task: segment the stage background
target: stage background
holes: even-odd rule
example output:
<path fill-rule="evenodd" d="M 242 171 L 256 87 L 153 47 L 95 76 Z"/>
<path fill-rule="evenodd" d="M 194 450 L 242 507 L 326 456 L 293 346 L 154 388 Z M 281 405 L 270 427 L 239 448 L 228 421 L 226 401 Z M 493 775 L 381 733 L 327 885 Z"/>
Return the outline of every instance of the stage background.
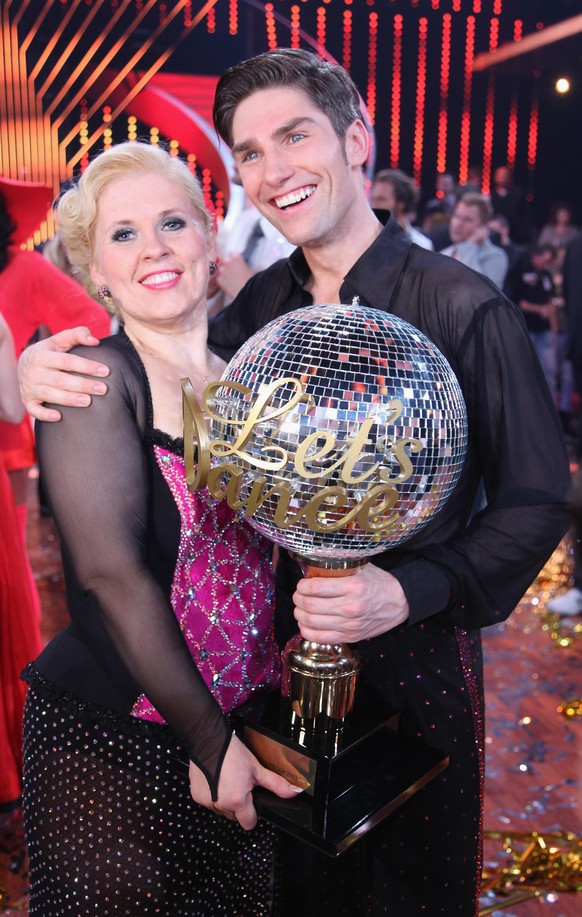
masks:
<path fill-rule="evenodd" d="M 53 188 L 82 169 L 94 153 L 113 142 L 136 136 L 170 144 L 175 153 L 185 156 L 202 179 L 208 200 L 221 220 L 229 201 L 229 158 L 208 121 L 216 78 L 226 66 L 276 45 L 307 46 L 344 64 L 359 87 L 375 137 L 375 151 L 369 169 L 399 166 L 417 179 L 425 198 L 433 195 L 436 173 L 450 171 L 463 184 L 473 164 L 481 170 L 483 192 L 488 192 L 493 168 L 507 162 L 527 194 L 534 225 L 544 223 L 552 200 L 570 200 L 582 220 L 582 201 L 579 160 L 582 147 L 582 32 L 537 56 L 529 55 L 512 67 L 473 71 L 475 57 L 544 30 L 563 20 L 580 18 L 581 0 L 294 0 L 211 0 L 205 3 L 193 0 L 2 0 L 0 95 L 0 173 L 6 176 L 48 182 Z M 569 76 L 571 92 L 559 96 L 554 87 L 557 76 Z M 33 240 L 38 244 L 54 231 L 50 218 Z"/>

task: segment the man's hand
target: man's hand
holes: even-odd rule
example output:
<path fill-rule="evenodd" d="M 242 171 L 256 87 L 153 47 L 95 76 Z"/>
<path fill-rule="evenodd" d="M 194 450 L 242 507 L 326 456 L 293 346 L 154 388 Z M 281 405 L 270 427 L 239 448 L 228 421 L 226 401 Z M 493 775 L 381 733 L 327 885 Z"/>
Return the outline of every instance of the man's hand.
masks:
<path fill-rule="evenodd" d="M 253 802 L 252 791 L 255 786 L 261 786 L 284 798 L 292 798 L 301 790 L 291 784 L 281 776 L 263 767 L 249 750 L 237 737 L 233 736 L 226 753 L 221 769 L 218 786 L 218 797 L 216 802 L 212 801 L 209 787 L 203 772 L 191 761 L 189 769 L 191 795 L 196 802 L 233 821 L 237 821 L 245 830 L 250 830 L 256 825 L 258 818 Z"/>
<path fill-rule="evenodd" d="M 474 231 L 467 241 L 475 242 L 478 245 L 482 245 L 489 238 L 490 232 L 489 228 L 486 224 L 482 224 Z"/>
<path fill-rule="evenodd" d="M 61 412 L 42 406 L 46 402 L 71 407 L 89 406 L 92 395 L 104 395 L 108 387 L 103 383 L 76 374 L 81 373 L 95 377 L 106 377 L 109 373 L 109 368 L 101 362 L 89 360 L 66 352 L 76 345 L 97 346 L 99 342 L 86 327 L 77 327 L 57 334 L 26 348 L 21 355 L 18 365 L 21 398 L 31 416 L 40 421 L 57 421 L 61 419 Z"/>
<path fill-rule="evenodd" d="M 316 643 L 352 643 L 377 636 L 390 630 L 408 619 L 409 612 L 407 600 L 398 580 L 389 573 L 371 564 L 366 564 L 358 569 L 354 576 L 330 577 L 311 576 L 300 580 L 294 593 L 295 615 L 303 638 Z"/>

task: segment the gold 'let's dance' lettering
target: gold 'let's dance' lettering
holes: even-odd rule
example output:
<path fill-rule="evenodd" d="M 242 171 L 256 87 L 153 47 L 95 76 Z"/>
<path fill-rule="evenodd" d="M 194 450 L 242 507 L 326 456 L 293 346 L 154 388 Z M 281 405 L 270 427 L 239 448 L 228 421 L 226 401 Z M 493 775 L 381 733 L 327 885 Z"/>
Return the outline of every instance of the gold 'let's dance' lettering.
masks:
<path fill-rule="evenodd" d="M 204 412 L 195 395 L 189 380 L 182 380 L 184 428 L 184 451 L 188 488 L 193 491 L 206 487 L 216 500 L 225 499 L 231 508 L 252 516 L 266 503 L 274 507 L 273 522 L 278 528 L 287 529 L 304 519 L 311 530 L 317 532 L 337 532 L 355 523 L 365 532 L 379 534 L 390 528 L 398 517 L 391 512 L 399 498 L 394 482 L 405 482 L 414 471 L 408 452 L 416 454 L 425 448 L 421 440 L 408 438 L 387 443 L 399 469 L 394 475 L 378 461 L 359 475 L 354 470 L 365 446 L 374 445 L 368 434 L 377 420 L 373 415 L 363 421 L 357 434 L 337 458 L 337 438 L 330 432 L 314 431 L 299 443 L 293 456 L 280 445 L 265 443 L 258 452 L 246 450 L 257 425 L 279 421 L 302 401 L 307 412 L 313 407 L 313 397 L 305 393 L 300 382 L 292 378 L 283 378 L 270 384 L 251 402 L 252 390 L 236 382 L 214 382 L 207 386 L 202 396 L 207 416 L 219 424 L 235 427 L 236 435 L 231 441 L 219 440 L 210 441 Z M 286 480 L 276 475 L 290 464 L 294 467 L 294 478 L 324 482 L 336 471 L 345 485 L 358 484 L 368 481 L 370 485 L 364 497 L 345 510 L 349 501 L 346 487 L 339 484 L 322 487 L 299 507 L 292 505 L 295 488 Z M 221 417 L 213 408 L 215 391 L 225 385 L 240 393 L 250 404 L 248 415 L 242 420 Z M 285 404 L 273 407 L 273 395 L 282 388 L 291 386 L 291 394 Z M 390 405 L 389 423 L 393 423 L 402 411 L 402 403 L 395 399 Z M 251 483 L 245 486 L 247 472 L 244 466 L 270 473 L 269 480 L 264 474 L 254 475 Z M 375 474 L 379 483 L 373 484 L 370 480 Z M 212 457 L 222 460 L 212 465 Z"/>

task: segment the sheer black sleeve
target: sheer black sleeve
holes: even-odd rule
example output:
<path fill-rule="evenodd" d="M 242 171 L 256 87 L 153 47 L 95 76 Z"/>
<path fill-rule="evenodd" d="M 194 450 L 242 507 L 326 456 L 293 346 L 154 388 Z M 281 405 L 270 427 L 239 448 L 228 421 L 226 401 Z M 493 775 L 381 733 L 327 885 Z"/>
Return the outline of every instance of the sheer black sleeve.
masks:
<path fill-rule="evenodd" d="M 88 409 L 62 409 L 62 422 L 37 424 L 39 463 L 59 531 L 80 587 L 97 602 L 102 621 L 115 647 L 133 678 L 183 742 L 192 760 L 204 771 L 215 800 L 221 764 L 232 734 L 228 724 L 194 664 L 168 600 L 147 566 L 147 552 L 150 476 L 142 439 L 147 415 L 147 390 L 139 370 L 119 347 L 102 343 L 99 356 L 110 368 L 107 396 L 96 398 Z M 79 348 L 75 352 L 95 358 L 94 348 Z"/>
<path fill-rule="evenodd" d="M 483 509 L 473 514 L 466 526 L 420 547 L 415 558 L 394 572 L 408 597 L 412 623 L 443 611 L 440 620 L 465 627 L 485 627 L 507 618 L 567 530 L 572 521 L 571 480 L 566 450 L 554 404 L 521 315 L 515 306 L 499 298 L 493 298 L 476 311 L 458 351 L 457 371 L 462 383 L 469 416 L 470 453 L 466 464 L 478 471 L 483 483 Z M 458 500 L 461 507 L 462 487 L 434 522 L 446 532 L 447 521 L 454 521 Z"/>

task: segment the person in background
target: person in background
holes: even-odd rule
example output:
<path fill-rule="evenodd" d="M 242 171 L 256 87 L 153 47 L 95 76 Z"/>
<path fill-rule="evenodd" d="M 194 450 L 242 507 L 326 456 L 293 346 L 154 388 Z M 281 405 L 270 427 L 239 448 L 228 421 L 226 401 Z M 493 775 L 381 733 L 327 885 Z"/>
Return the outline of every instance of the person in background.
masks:
<path fill-rule="evenodd" d="M 556 377 L 557 363 L 556 345 L 557 341 L 557 310 L 554 294 L 554 285 L 551 271 L 555 253 L 550 245 L 535 246 L 531 249 L 528 262 L 525 264 L 516 287 L 516 301 L 524 316 L 527 328 L 533 343 L 552 395 L 555 399 L 557 388 L 557 381 Z"/>
<path fill-rule="evenodd" d="M 450 220 L 449 231 L 452 244 L 442 250 L 441 254 L 450 256 L 487 277 L 501 289 L 504 283 L 508 267 L 508 258 L 505 252 L 491 241 L 488 223 L 493 214 L 490 203 L 484 195 L 470 192 L 462 196 L 457 203 Z"/>
<path fill-rule="evenodd" d="M 219 313 L 232 301 L 251 277 L 260 270 L 264 269 L 280 259 L 288 257 L 294 248 L 248 200 L 244 195 L 245 207 L 233 222 L 228 215 L 217 232 L 217 245 L 218 253 L 216 274 L 211 282 L 211 288 L 214 292 L 209 297 L 209 318 Z M 240 185 L 239 175 L 235 172 L 234 183 Z"/>
<path fill-rule="evenodd" d="M 437 205 L 441 208 L 442 212 L 452 214 L 458 198 L 458 191 L 454 176 L 450 173 L 446 172 L 440 173 L 436 173 L 435 184 L 435 196 L 426 202 L 425 209 L 433 207 Z"/>
<path fill-rule="evenodd" d="M 375 174 L 370 191 L 370 205 L 376 210 L 391 211 L 412 242 L 426 249 L 433 250 L 433 244 L 429 238 L 412 225 L 411 221 L 416 215 L 419 198 L 419 190 L 415 184 L 413 179 L 400 170 L 396 169 L 384 169 Z"/>
<path fill-rule="evenodd" d="M 298 791 L 283 778 L 264 769 L 233 732 L 228 716 L 235 707 L 279 682 L 279 663 L 273 628 L 272 546 L 225 505 L 187 489 L 183 459 L 181 379 L 188 378 L 199 398 L 208 380 L 219 379 L 225 363 L 207 348 L 207 289 L 215 246 L 200 186 L 184 162 L 149 144 L 126 142 L 99 155 L 59 203 L 59 230 L 73 266 L 96 283 L 102 298 L 119 317 L 121 332 L 102 341 L 99 350 L 111 369 L 109 398 L 95 400 L 88 411 L 65 410 L 61 424 L 37 423 L 38 459 L 60 538 L 71 624 L 59 633 L 24 672 L 29 685 L 25 708 L 23 809 L 30 864 L 30 914 L 40 917 L 176 914 L 271 916 L 274 904 L 274 831 L 257 821 L 251 791 L 258 784 L 288 798 Z"/>
<path fill-rule="evenodd" d="M 479 907 L 484 757 L 482 661 L 479 628 L 506 619 L 564 534 L 569 522 L 570 473 L 556 411 L 519 311 L 490 280 L 456 261 L 413 245 L 392 215 L 384 228 L 368 204 L 362 167 L 368 160 L 370 139 L 361 115 L 359 92 L 344 69 L 304 50 L 276 49 L 229 68 L 218 82 L 214 110 L 216 130 L 231 148 L 248 198 L 298 250 L 250 279 L 239 296 L 209 326 L 210 341 L 225 358 L 272 318 L 313 303 L 358 303 L 399 316 L 427 335 L 453 366 L 467 403 L 470 447 L 461 478 L 450 500 L 404 548 L 378 554 L 354 575 L 340 580 L 302 578 L 297 564 L 282 550 L 279 558 L 276 621 L 281 643 L 298 629 L 309 641 L 354 643 L 362 658 L 361 681 L 375 698 L 398 713 L 400 731 L 447 751 L 447 768 L 336 862 L 292 841 L 283 841 L 287 880 L 282 898 L 284 915 L 362 914 L 410 917 L 422 914 L 476 917 Z M 38 417 L 58 420 L 58 405 L 77 404 L 108 387 L 94 379 L 108 361 L 79 362 L 78 356 L 60 352 L 88 335 L 81 329 L 38 344 L 21 362 L 23 396 Z M 476 497 L 485 491 L 485 508 L 475 514 Z M 90 378 L 68 375 L 67 370 L 88 370 Z M 56 405 L 41 405 L 48 393 Z"/>
<path fill-rule="evenodd" d="M 504 215 L 509 221 L 511 239 L 520 244 L 527 244 L 532 242 L 528 225 L 525 196 L 522 189 L 514 184 L 512 168 L 505 164 L 494 169 L 490 193 L 490 199 L 494 214 Z"/>
<path fill-rule="evenodd" d="M 470 164 L 468 168 L 467 177 L 465 183 L 459 183 L 458 192 L 459 196 L 466 193 L 471 192 L 481 193 L 483 180 L 482 173 L 482 168 L 476 164 Z"/>
<path fill-rule="evenodd" d="M 23 668 L 41 649 L 38 614 L 38 595 L 33 594 L 34 584 L 30 577 L 28 559 L 21 536 L 12 489 L 0 452 L 0 779 L 0 812 L 12 811 L 20 806 L 22 789 L 22 721 L 26 687 L 19 675 Z M 19 395 L 13 339 L 9 328 L 2 314 L 6 308 L 6 301 L 0 295 L 0 418 L 7 424 L 17 424 L 22 420 L 24 409 Z"/>
<path fill-rule="evenodd" d="M 435 251 L 441 251 L 451 243 L 449 228 L 451 214 L 446 212 L 438 201 L 427 205 L 424 210 L 422 222 L 422 231 L 430 240 Z"/>
<path fill-rule="evenodd" d="M 99 297 L 97 288 L 89 276 L 82 278 L 71 262 L 58 230 L 58 204 L 61 197 L 75 186 L 75 182 L 71 180 L 62 183 L 57 196 L 53 201 L 52 208 L 55 221 L 57 225 L 55 233 L 42 247 L 42 256 L 69 277 L 84 286 L 87 292 L 99 305 L 103 305 Z"/>
<path fill-rule="evenodd" d="M 548 223 L 541 229 L 537 241 L 537 245 L 549 245 L 554 249 L 555 253 L 557 266 L 562 267 L 566 249 L 570 242 L 579 234 L 580 228 L 573 223 L 573 214 L 570 205 L 564 202 L 555 202 L 550 209 Z"/>
<path fill-rule="evenodd" d="M 577 234 L 566 248 L 563 269 L 563 290 L 567 320 L 567 354 L 573 369 L 574 387 L 579 399 L 582 398 L 582 234 Z M 551 599 L 546 606 L 550 612 L 565 616 L 576 616 L 582 614 L 582 476 L 580 468 L 582 456 L 582 426 L 578 417 L 578 427 L 574 457 L 578 467 L 575 477 L 575 512 L 571 535 L 573 547 L 573 569 L 572 586 L 565 592 Z"/>
<path fill-rule="evenodd" d="M 51 334 L 79 323 L 87 325 L 98 338 L 109 334 L 109 318 L 104 308 L 91 299 L 81 285 L 44 259 L 40 253 L 19 248 L 39 225 L 48 208 L 46 201 L 50 199 L 50 189 L 45 189 L 44 205 L 36 203 L 39 186 L 28 187 L 27 183 L 0 178 L 0 292 L 5 300 L 4 317 L 12 333 L 17 356 L 19 356 L 40 326 L 45 326 Z M 29 485 L 29 470 L 35 463 L 34 437 L 29 418 L 25 417 L 19 425 L 10 425 L 0 422 L 0 446 L 13 489 L 23 543 L 26 539 L 27 506 Z M 27 212 L 29 199 L 33 203 Z"/>
<path fill-rule="evenodd" d="M 510 236 L 509 222 L 506 217 L 500 214 L 493 214 L 488 222 L 489 230 L 497 235 L 499 245 L 507 255 L 508 267 L 502 290 L 512 301 L 516 303 L 516 295 L 517 285 L 527 258 L 527 250 L 525 246 L 514 242 Z"/>

